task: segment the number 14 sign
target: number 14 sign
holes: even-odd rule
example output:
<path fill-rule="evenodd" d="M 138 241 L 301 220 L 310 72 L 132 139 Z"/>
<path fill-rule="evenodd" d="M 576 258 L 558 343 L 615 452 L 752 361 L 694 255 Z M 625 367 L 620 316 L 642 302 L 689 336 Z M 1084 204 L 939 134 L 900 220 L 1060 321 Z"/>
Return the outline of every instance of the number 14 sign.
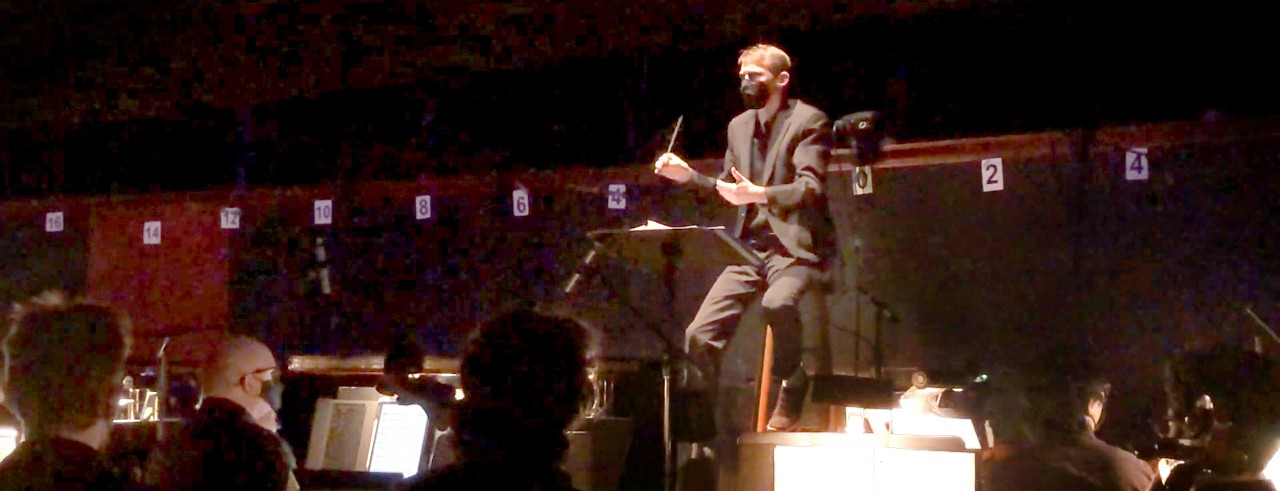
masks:
<path fill-rule="evenodd" d="M 162 225 L 162 221 L 148 221 L 144 223 L 143 230 L 143 245 L 157 245 L 161 243 Z"/>

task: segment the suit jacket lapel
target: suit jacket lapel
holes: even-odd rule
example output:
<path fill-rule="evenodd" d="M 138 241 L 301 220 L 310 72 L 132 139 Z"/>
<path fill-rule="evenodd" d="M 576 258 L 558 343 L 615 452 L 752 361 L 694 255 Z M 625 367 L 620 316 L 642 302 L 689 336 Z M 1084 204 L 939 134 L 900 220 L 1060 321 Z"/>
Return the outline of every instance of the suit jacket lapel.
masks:
<path fill-rule="evenodd" d="M 749 180 L 758 178 L 752 175 L 752 169 L 751 160 L 753 157 L 753 145 L 756 116 L 753 109 L 752 115 L 747 120 L 748 124 L 742 125 L 737 129 L 743 136 L 736 139 L 737 145 L 735 152 L 738 157 L 735 166 L 742 174 L 748 176 Z M 733 182 L 731 175 L 730 182 Z"/>

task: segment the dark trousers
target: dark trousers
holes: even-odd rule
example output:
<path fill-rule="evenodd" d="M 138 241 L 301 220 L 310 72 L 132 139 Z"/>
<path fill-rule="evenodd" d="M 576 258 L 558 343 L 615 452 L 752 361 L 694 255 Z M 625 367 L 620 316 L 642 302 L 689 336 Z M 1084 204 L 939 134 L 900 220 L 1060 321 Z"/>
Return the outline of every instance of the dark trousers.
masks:
<path fill-rule="evenodd" d="M 773 249 L 759 253 L 765 264 L 760 268 L 744 265 L 729 266 L 719 276 L 709 291 L 693 321 L 686 330 L 686 351 L 695 365 L 708 373 L 716 373 L 719 368 L 719 355 L 735 331 L 741 315 L 762 289 L 764 293 L 761 300 L 766 320 L 773 330 L 774 342 L 774 361 L 772 374 L 779 379 L 786 379 L 799 373 L 803 348 L 802 342 L 804 333 L 800 312 L 801 300 L 808 286 L 819 277 L 820 269 L 816 266 Z"/>

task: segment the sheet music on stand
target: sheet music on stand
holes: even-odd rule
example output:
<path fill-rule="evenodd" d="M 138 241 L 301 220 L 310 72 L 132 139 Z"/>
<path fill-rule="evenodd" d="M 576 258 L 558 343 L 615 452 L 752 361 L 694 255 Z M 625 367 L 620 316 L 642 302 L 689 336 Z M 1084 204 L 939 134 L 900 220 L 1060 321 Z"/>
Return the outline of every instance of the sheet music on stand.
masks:
<path fill-rule="evenodd" d="M 696 225 L 673 227 L 650 220 L 644 225 L 628 229 L 611 229 L 591 231 L 586 234 L 591 240 L 602 245 L 613 255 L 643 267 L 653 267 L 674 259 L 691 259 L 698 263 L 719 267 L 735 264 L 747 264 L 758 267 L 764 263 L 758 256 L 722 226 L 705 227 Z"/>

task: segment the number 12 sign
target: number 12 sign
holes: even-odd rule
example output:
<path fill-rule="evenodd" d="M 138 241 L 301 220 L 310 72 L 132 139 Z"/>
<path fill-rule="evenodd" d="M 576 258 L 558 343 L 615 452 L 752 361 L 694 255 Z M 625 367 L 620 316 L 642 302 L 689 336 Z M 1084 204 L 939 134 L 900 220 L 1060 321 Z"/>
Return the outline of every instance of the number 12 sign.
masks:
<path fill-rule="evenodd" d="M 240 227 L 241 210 L 238 208 L 232 207 L 222 208 L 220 215 L 220 229 L 239 229 Z"/>

